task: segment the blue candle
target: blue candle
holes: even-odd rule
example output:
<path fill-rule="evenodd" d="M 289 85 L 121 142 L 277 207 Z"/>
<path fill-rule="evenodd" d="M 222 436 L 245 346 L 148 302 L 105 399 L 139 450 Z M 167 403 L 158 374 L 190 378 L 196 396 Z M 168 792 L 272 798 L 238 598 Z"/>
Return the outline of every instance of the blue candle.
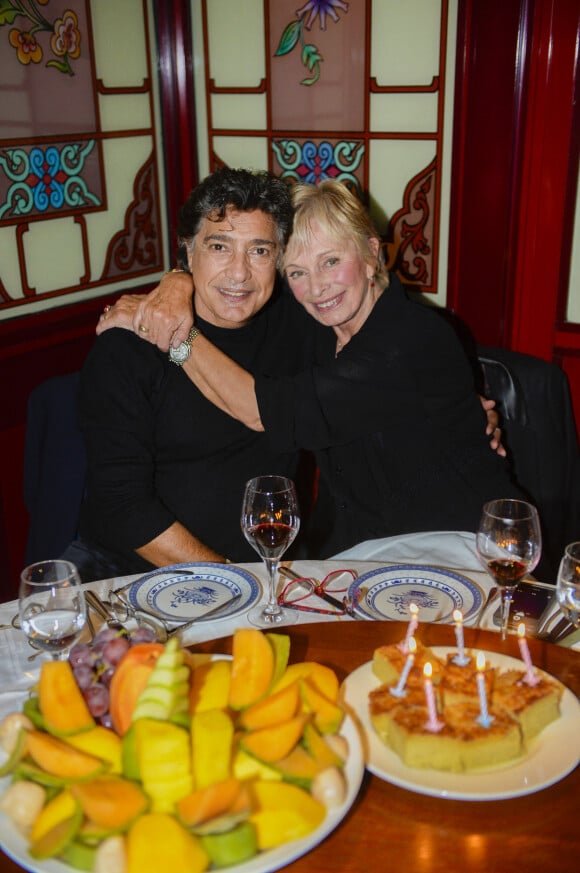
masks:
<path fill-rule="evenodd" d="M 477 721 L 484 727 L 488 729 L 493 720 L 493 716 L 489 715 L 484 672 L 485 668 L 485 656 L 481 651 L 477 656 L 476 662 L 477 670 L 477 683 L 480 709 L 480 713 Z"/>
<path fill-rule="evenodd" d="M 415 639 L 411 637 L 408 644 L 409 652 L 399 679 L 397 686 L 389 689 L 392 695 L 398 697 L 404 697 L 406 694 L 405 687 L 409 674 L 414 662 L 415 653 L 417 646 Z"/>

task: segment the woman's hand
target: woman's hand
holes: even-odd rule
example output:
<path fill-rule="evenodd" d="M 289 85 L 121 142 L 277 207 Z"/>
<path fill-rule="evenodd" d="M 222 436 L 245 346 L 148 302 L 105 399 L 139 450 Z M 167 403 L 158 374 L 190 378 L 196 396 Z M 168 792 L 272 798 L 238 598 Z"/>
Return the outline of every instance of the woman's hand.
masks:
<path fill-rule="evenodd" d="M 486 435 L 491 436 L 490 445 L 491 449 L 495 451 L 502 457 L 506 457 L 507 453 L 505 448 L 502 444 L 501 440 L 502 432 L 499 426 L 499 416 L 495 408 L 495 401 L 491 400 L 479 395 L 481 403 L 487 418 Z"/>
<path fill-rule="evenodd" d="M 127 294 L 118 299 L 114 305 L 106 305 L 97 323 L 96 332 L 99 335 L 109 328 L 118 327 L 133 331 L 133 324 L 136 312 L 139 305 L 146 297 L 146 295 L 135 295 Z"/>
<path fill-rule="evenodd" d="M 134 331 L 139 337 L 156 345 L 163 351 L 168 351 L 170 346 L 175 347 L 187 339 L 193 323 L 192 299 L 193 287 L 191 275 L 186 272 L 169 272 L 162 277 L 160 284 L 147 295 L 125 295 L 101 315 L 97 328 L 97 335 L 110 327 L 121 327 Z"/>

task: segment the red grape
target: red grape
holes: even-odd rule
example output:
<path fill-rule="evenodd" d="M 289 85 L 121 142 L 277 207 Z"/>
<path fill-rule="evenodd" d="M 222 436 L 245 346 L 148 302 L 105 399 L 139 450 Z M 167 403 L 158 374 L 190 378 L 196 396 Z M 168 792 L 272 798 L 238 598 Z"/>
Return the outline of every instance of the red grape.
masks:
<path fill-rule="evenodd" d="M 109 693 L 107 688 L 100 683 L 96 683 L 83 691 L 84 697 L 90 712 L 96 718 L 101 717 L 107 713 L 109 708 Z"/>
<path fill-rule="evenodd" d="M 74 667 L 73 671 L 77 683 L 80 689 L 84 691 L 92 685 L 95 680 L 95 675 L 92 668 L 84 664 L 79 665 Z"/>
<path fill-rule="evenodd" d="M 69 653 L 69 661 L 73 669 L 79 666 L 92 666 L 94 661 L 93 652 L 90 646 L 85 643 L 76 643 L 71 649 Z"/>
<path fill-rule="evenodd" d="M 94 640 L 94 644 L 103 644 L 112 640 L 116 639 L 119 635 L 119 631 L 113 628 L 107 626 L 103 626 L 95 635 Z"/>
<path fill-rule="evenodd" d="M 140 626 L 131 632 L 131 636 L 130 641 L 132 645 L 147 642 L 154 642 L 157 638 L 154 630 L 149 627 Z"/>
<path fill-rule="evenodd" d="M 112 719 L 109 712 L 100 717 L 99 722 L 102 726 L 112 731 L 113 727 Z"/>
<path fill-rule="evenodd" d="M 100 673 L 98 681 L 108 688 L 110 685 L 115 672 L 115 666 L 111 666 L 104 670 Z"/>
<path fill-rule="evenodd" d="M 116 666 L 130 648 L 130 643 L 125 637 L 117 637 L 106 642 L 102 654 L 103 661 L 110 666 Z"/>

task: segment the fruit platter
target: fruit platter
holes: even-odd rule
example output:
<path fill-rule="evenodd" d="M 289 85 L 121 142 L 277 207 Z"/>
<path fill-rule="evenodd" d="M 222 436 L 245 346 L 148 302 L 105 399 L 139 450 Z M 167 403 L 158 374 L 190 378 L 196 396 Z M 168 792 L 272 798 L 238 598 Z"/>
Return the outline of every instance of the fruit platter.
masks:
<path fill-rule="evenodd" d="M 69 871 L 73 869 L 106 873 L 155 873 L 165 868 L 177 873 L 224 869 L 237 873 L 265 873 L 276 870 L 313 848 L 339 824 L 357 796 L 365 766 L 357 728 L 339 704 L 339 682 L 333 670 L 317 662 L 289 663 L 290 637 L 245 627 L 234 634 L 232 657 L 191 654 L 173 637 L 165 645 L 143 638 L 120 641 L 106 629 L 97 634 L 92 645 L 75 647 L 68 660 L 45 662 L 21 709 L 6 716 L 0 724 L 0 844 L 3 850 L 29 871 Z"/>

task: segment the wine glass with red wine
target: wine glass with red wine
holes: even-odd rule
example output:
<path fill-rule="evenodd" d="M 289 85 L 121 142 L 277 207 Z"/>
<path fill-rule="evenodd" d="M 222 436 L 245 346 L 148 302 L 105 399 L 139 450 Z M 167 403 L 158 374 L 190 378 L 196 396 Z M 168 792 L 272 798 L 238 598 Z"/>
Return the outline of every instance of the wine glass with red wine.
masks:
<path fill-rule="evenodd" d="M 542 545 L 541 532 L 538 512 L 533 505 L 521 500 L 503 498 L 490 501 L 484 505 L 476 537 L 476 551 L 480 561 L 490 574 L 500 589 L 501 595 L 501 627 L 502 639 L 506 639 L 510 610 L 514 592 L 519 582 L 536 567 L 540 558 Z"/>
<path fill-rule="evenodd" d="M 268 602 L 264 608 L 260 607 L 250 611 L 248 616 L 251 623 L 261 627 L 269 625 L 289 624 L 296 621 L 296 614 L 289 610 L 285 610 L 279 605 L 276 594 L 276 577 L 280 558 L 292 543 L 298 533 L 300 522 L 297 498 L 294 483 L 286 477 L 275 475 L 263 475 L 250 480 L 246 483 L 241 516 L 241 528 L 247 540 L 263 559 L 268 571 L 269 581 Z"/>

